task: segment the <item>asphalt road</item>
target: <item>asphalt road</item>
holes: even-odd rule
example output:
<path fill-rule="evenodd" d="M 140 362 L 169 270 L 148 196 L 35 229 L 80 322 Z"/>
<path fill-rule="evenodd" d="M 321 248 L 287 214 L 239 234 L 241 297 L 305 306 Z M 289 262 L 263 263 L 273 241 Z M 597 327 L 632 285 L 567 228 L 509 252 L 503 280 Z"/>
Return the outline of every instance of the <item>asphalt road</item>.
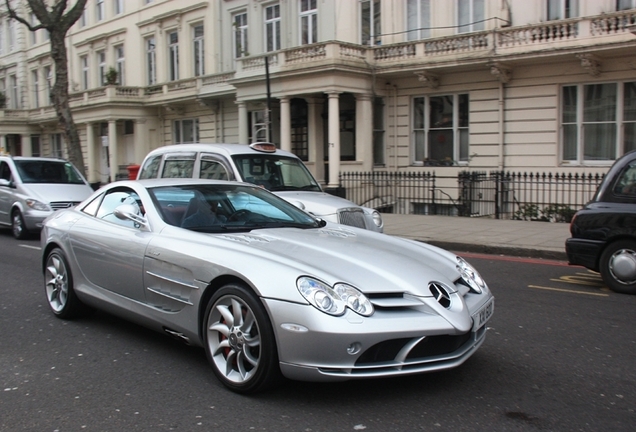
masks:
<path fill-rule="evenodd" d="M 7 231 L 0 231 L 0 431 L 303 431 L 617 431 L 633 431 L 636 424 L 636 297 L 607 292 L 596 274 L 561 263 L 464 254 L 480 271 L 496 296 L 496 308 L 484 346 L 468 362 L 454 370 L 405 378 L 322 384 L 285 381 L 275 390 L 247 398 L 227 391 L 213 376 L 202 349 L 187 347 L 167 337 L 99 312 L 78 321 L 62 321 L 52 316 L 45 300 L 39 262 L 38 240 L 15 241 Z"/>

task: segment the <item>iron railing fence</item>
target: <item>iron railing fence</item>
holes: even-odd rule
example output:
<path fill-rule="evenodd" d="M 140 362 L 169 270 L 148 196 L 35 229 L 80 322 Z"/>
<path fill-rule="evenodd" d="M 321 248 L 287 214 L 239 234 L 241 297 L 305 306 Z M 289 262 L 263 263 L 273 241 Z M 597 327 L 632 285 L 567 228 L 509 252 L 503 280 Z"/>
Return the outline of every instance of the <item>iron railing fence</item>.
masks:
<path fill-rule="evenodd" d="M 360 205 L 374 208 L 385 213 L 442 215 L 474 217 L 490 217 L 501 219 L 539 220 L 561 222 L 569 222 L 574 213 L 592 198 L 603 178 L 604 174 L 552 173 L 530 173 L 495 171 L 463 171 L 454 176 L 442 176 L 432 172 L 378 172 L 345 172 L 340 174 L 340 183 L 346 198 Z"/>

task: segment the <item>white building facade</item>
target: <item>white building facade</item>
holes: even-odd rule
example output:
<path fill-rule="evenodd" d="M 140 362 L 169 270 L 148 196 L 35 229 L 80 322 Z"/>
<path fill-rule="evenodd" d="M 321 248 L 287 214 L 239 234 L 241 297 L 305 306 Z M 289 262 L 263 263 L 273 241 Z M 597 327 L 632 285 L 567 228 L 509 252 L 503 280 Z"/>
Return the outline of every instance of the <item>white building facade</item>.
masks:
<path fill-rule="evenodd" d="M 605 172 L 615 159 L 636 145 L 636 0 L 135 0 L 88 0 L 84 14 L 67 36 L 71 107 L 80 132 L 90 182 L 105 182 L 126 175 L 126 166 L 140 163 L 148 151 L 163 145 L 194 142 L 246 143 L 269 140 L 301 157 L 323 185 L 338 187 L 338 173 L 352 171 L 435 171 L 451 175 L 462 170 L 501 170 L 590 173 Z M 3 3 L 0 7 L 0 89 L 6 97 L 5 109 L 0 109 L 0 143 L 4 151 L 17 155 L 65 156 L 64 139 L 48 96 L 54 74 L 47 34 L 43 29 L 33 34 L 23 25 L 8 19 Z M 31 17 L 25 1 L 12 1 L 22 17 Z"/>

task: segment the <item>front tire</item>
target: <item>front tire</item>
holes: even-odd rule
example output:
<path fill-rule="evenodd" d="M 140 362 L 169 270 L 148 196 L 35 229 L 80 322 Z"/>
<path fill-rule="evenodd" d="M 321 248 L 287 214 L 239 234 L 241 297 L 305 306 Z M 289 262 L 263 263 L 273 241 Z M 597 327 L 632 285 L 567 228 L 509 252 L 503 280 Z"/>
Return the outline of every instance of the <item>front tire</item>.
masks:
<path fill-rule="evenodd" d="M 46 297 L 50 307 L 55 316 L 62 319 L 70 319 L 78 317 L 89 310 L 77 297 L 73 288 L 73 279 L 68 262 L 62 250 L 57 247 L 48 254 L 44 271 Z"/>
<path fill-rule="evenodd" d="M 11 216 L 12 223 L 12 227 L 11 225 L 13 235 L 16 239 L 21 240 L 27 238 L 29 234 L 28 230 L 24 221 L 24 219 L 20 211 L 16 209 L 12 213 L 12 218 Z"/>
<path fill-rule="evenodd" d="M 608 286 L 612 290 L 619 293 L 632 294 L 636 294 L 636 242 L 629 240 L 619 240 L 607 246 L 600 259 L 600 272 L 603 280 Z"/>
<path fill-rule="evenodd" d="M 224 385 L 233 391 L 244 394 L 252 393 L 263 390 L 273 384 L 280 376 L 275 340 L 270 321 L 260 301 L 253 292 L 243 285 L 229 284 L 221 288 L 212 296 L 205 312 L 203 333 L 205 350 L 215 374 Z"/>

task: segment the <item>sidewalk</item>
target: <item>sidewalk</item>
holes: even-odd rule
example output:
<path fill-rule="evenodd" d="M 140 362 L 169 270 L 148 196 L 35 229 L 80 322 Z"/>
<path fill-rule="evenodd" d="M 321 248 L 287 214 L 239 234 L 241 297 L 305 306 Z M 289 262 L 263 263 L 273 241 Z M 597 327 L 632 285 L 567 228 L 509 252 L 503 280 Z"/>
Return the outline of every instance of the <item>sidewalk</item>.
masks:
<path fill-rule="evenodd" d="M 384 233 L 426 242 L 452 251 L 510 255 L 559 260 L 567 260 L 565 252 L 565 240 L 570 237 L 569 224 L 531 221 L 501 220 L 486 218 L 478 218 L 443 216 L 388 214 L 382 214 L 384 222 Z"/>

